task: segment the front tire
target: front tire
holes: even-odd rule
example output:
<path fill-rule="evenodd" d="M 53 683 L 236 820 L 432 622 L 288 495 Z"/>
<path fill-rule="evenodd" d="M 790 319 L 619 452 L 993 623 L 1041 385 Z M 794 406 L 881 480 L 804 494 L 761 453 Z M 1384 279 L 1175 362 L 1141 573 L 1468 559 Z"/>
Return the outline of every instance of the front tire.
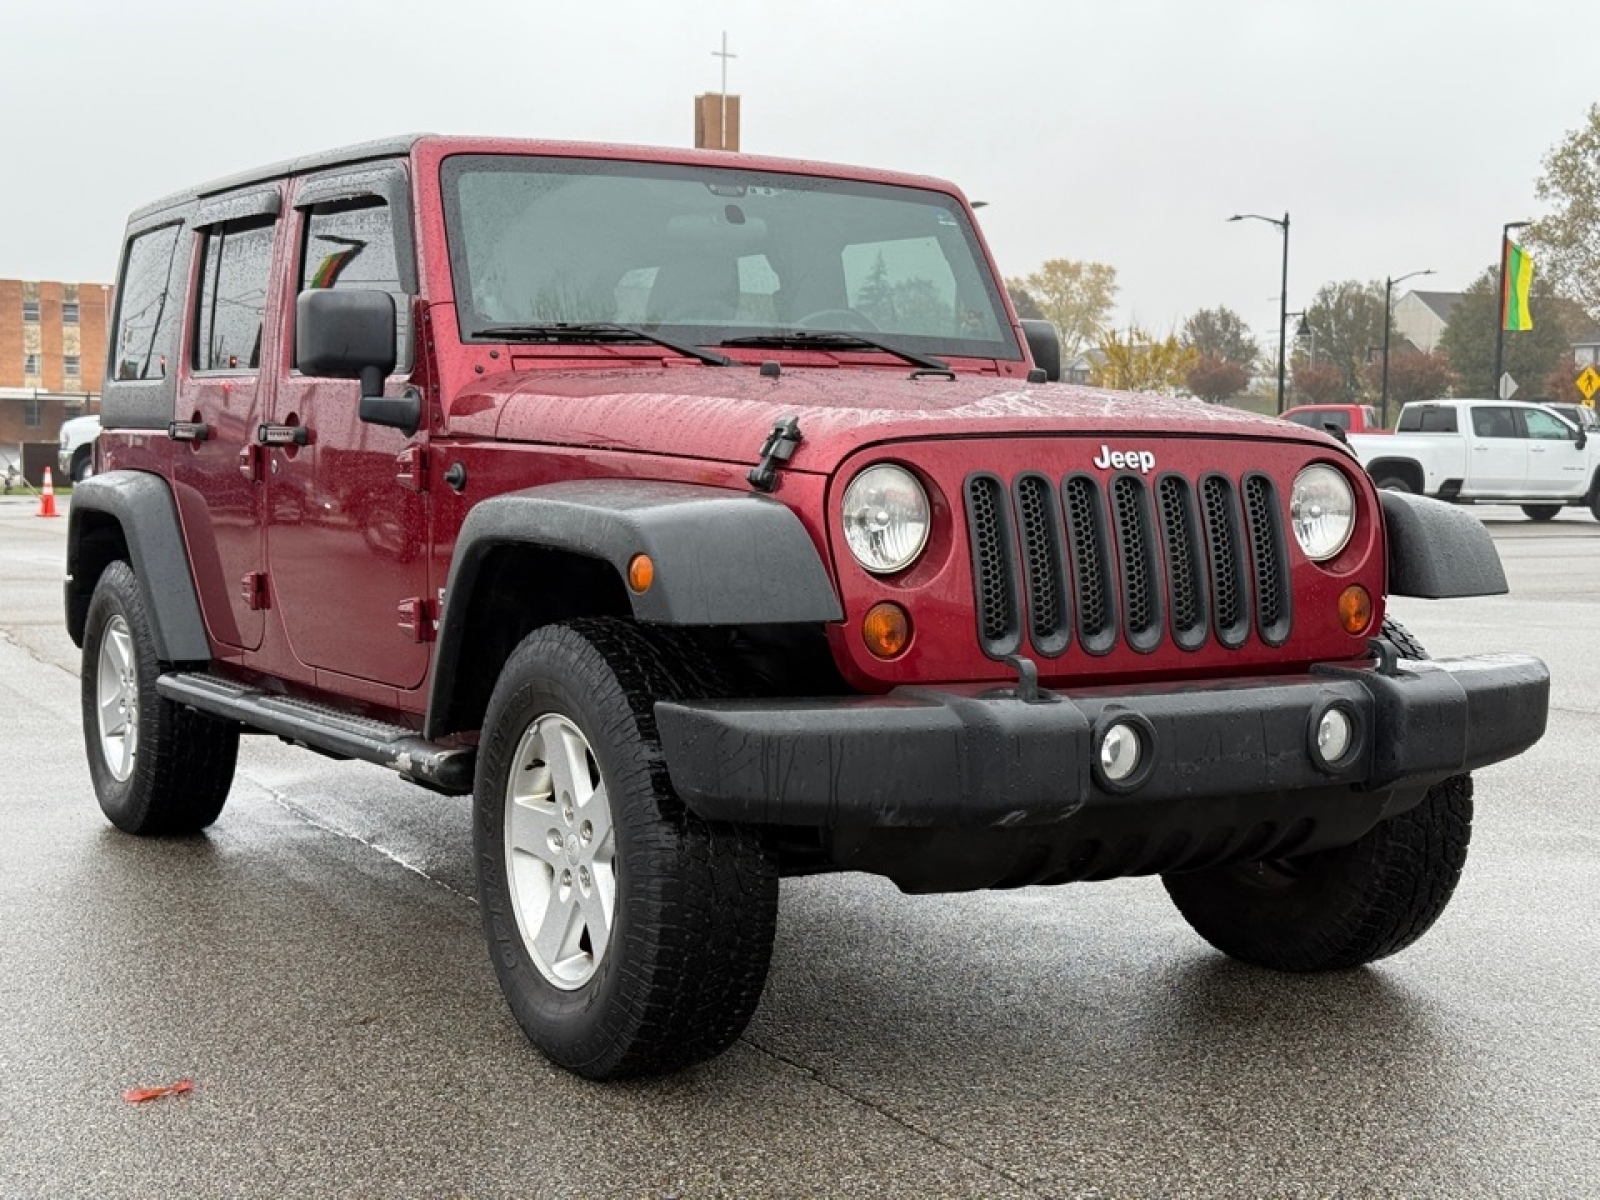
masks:
<path fill-rule="evenodd" d="M 1546 522 L 1555 518 L 1561 512 L 1561 506 L 1552 504 L 1522 504 L 1521 509 L 1529 519 L 1538 522 Z"/>
<path fill-rule="evenodd" d="M 72 460 L 70 472 L 70 479 L 73 484 L 81 483 L 95 475 L 93 448 L 92 442 L 90 445 L 79 449 L 75 454 Z"/>
<path fill-rule="evenodd" d="M 1278 970 L 1305 972 L 1358 967 L 1398 952 L 1424 935 L 1447 906 L 1464 866 L 1471 832 L 1472 780 L 1459 774 L 1434 785 L 1417 806 L 1381 822 L 1353 844 L 1294 858 L 1236 865 L 1162 877 L 1170 897 L 1191 927 L 1217 949 L 1241 961 Z M 1428 655 L 1404 627 L 1386 619 L 1383 632 L 1404 658 L 1421 659 Z"/>
<path fill-rule="evenodd" d="M 508 659 L 490 702 L 480 749 L 474 797 L 474 846 L 480 907 L 493 964 L 509 1006 L 528 1037 L 551 1060 L 592 1080 L 671 1071 L 713 1056 L 730 1046 L 748 1024 L 763 990 L 774 934 L 779 884 L 775 861 L 757 833 L 743 827 L 708 824 L 690 813 L 672 791 L 655 731 L 654 700 L 700 696 L 712 672 L 690 645 L 668 633 L 647 635 L 625 621 L 587 620 L 536 629 Z"/>
<path fill-rule="evenodd" d="M 128 833 L 146 835 L 193 833 L 212 824 L 221 813 L 234 776 L 239 738 L 238 726 L 212 719 L 160 697 L 155 684 L 162 670 L 139 582 L 128 564 L 119 560 L 108 565 L 97 582 L 86 617 L 81 678 L 82 719 L 91 776 L 101 809 L 114 826 Z"/>

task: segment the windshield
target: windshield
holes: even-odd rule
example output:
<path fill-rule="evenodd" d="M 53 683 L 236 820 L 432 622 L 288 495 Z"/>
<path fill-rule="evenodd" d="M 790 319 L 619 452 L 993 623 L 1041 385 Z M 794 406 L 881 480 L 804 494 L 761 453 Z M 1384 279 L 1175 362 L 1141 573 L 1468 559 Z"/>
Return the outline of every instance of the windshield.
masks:
<path fill-rule="evenodd" d="M 1017 360 L 1022 357 L 964 209 L 954 198 L 932 191 L 807 176 L 648 163 L 486 155 L 450 157 L 443 165 L 444 202 L 462 337 L 496 325 L 608 322 L 669 330 L 679 340 L 703 345 L 790 330 L 840 330 L 879 334 L 894 345 L 932 353 Z"/>

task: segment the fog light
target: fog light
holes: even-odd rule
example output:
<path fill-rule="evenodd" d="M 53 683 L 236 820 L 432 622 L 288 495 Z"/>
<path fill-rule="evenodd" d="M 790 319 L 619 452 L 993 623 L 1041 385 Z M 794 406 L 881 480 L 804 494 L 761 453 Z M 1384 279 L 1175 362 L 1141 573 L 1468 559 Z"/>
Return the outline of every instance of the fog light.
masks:
<path fill-rule="evenodd" d="M 867 647 L 872 654 L 881 659 L 891 659 L 902 653 L 908 644 L 911 631 L 910 616 L 898 605 L 888 602 L 881 602 L 870 608 L 862 622 L 862 636 Z"/>
<path fill-rule="evenodd" d="M 1100 743 L 1099 755 L 1101 771 L 1106 780 L 1114 784 L 1126 781 L 1140 768 L 1144 750 L 1138 733 L 1131 725 L 1119 722 L 1110 726 L 1106 731 Z"/>
<path fill-rule="evenodd" d="M 1324 762 L 1330 765 L 1338 763 L 1349 751 L 1354 739 L 1354 726 L 1350 715 L 1342 709 L 1335 707 L 1324 712 L 1319 721 L 1316 733 L 1317 748 Z"/>
<path fill-rule="evenodd" d="M 1338 609 L 1340 622 L 1343 629 L 1353 636 L 1359 636 L 1367 632 L 1372 622 L 1372 603 L 1370 595 L 1366 589 L 1358 584 L 1344 588 L 1338 599 Z"/>

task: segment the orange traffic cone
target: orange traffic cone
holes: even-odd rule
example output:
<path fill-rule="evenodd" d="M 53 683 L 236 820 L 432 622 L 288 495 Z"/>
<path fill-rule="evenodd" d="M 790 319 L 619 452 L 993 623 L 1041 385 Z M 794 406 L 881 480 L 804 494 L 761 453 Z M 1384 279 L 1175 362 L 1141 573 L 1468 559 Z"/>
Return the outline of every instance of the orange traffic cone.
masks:
<path fill-rule="evenodd" d="M 40 506 L 36 515 L 40 517 L 55 517 L 59 515 L 56 509 L 51 470 L 48 466 L 44 468 L 43 486 L 40 496 Z"/>

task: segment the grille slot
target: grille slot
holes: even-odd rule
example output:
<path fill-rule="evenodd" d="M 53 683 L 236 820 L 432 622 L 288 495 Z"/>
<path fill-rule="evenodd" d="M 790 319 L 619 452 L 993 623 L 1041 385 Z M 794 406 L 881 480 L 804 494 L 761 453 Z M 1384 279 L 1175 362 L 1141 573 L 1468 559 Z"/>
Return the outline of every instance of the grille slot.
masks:
<path fill-rule="evenodd" d="M 966 484 L 968 528 L 973 562 L 978 636 L 985 653 L 997 657 L 1016 652 L 1020 644 L 1021 626 L 1018 599 L 1016 553 L 1005 489 L 999 479 L 992 475 L 974 475 Z"/>
<path fill-rule="evenodd" d="M 1105 655 L 1121 644 L 1135 652 L 1150 653 L 1168 639 L 1181 650 L 1198 650 L 1212 637 L 1228 649 L 1244 646 L 1253 627 L 1264 644 L 1279 645 L 1288 639 L 1292 624 L 1289 560 L 1277 490 L 1270 477 L 1253 471 L 1236 480 L 1212 471 L 1195 480 L 1168 472 L 1152 482 L 1129 472 L 1110 479 L 1075 472 L 1057 484 L 1038 471 L 1023 471 L 1007 482 L 989 471 L 971 474 L 964 487 L 973 572 L 977 633 L 983 652 L 997 659 L 1023 651 L 1052 659 L 1065 654 L 1074 641 L 1085 654 Z"/>
<path fill-rule="evenodd" d="M 1171 626 L 1174 641 L 1183 649 L 1195 649 L 1204 643 L 1207 635 L 1207 617 L 1201 552 L 1194 504 L 1189 483 L 1179 476 L 1165 475 L 1158 482 L 1157 494 L 1164 545 Z"/>
<path fill-rule="evenodd" d="M 1286 549 L 1275 489 L 1270 479 L 1263 475 L 1253 474 L 1244 478 L 1243 489 L 1246 517 L 1249 530 L 1257 600 L 1258 631 L 1263 641 L 1271 645 L 1281 644 L 1288 636 L 1290 624 L 1290 590 L 1287 583 Z"/>
<path fill-rule="evenodd" d="M 1109 543 L 1106 536 L 1104 503 L 1097 482 L 1088 476 L 1076 475 L 1068 478 L 1063 489 L 1064 502 L 1073 573 L 1073 593 L 1077 604 L 1079 640 L 1084 649 L 1092 654 L 1106 654 L 1116 642 L 1115 607 L 1111 583 L 1113 577 Z"/>
<path fill-rule="evenodd" d="M 1149 652 L 1158 646 L 1162 637 L 1159 561 L 1156 539 L 1152 535 L 1147 491 L 1142 481 L 1130 474 L 1114 479 L 1111 490 L 1113 512 L 1117 538 L 1126 634 L 1130 646 L 1141 652 Z"/>
<path fill-rule="evenodd" d="M 1054 658 L 1064 651 L 1070 643 L 1071 606 L 1069 602 L 1061 516 L 1053 483 L 1042 475 L 1031 473 L 1019 477 L 1015 485 L 1015 500 L 1019 521 L 1031 636 L 1034 646 L 1041 655 Z"/>

